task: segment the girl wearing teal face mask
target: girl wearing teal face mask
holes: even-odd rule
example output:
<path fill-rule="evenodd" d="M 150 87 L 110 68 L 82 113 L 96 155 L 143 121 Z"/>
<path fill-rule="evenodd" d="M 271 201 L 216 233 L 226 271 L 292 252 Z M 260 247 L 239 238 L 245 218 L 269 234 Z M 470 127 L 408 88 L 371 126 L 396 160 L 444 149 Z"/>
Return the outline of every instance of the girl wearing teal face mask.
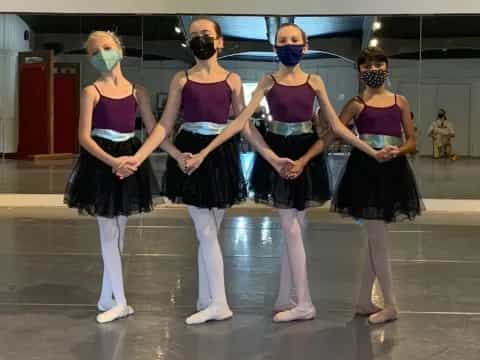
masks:
<path fill-rule="evenodd" d="M 143 87 L 131 84 L 123 75 L 121 69 L 122 49 L 120 41 L 114 33 L 110 32 L 97 31 L 90 34 L 85 46 L 92 64 L 100 73 L 100 77 L 91 85 L 85 87 L 82 92 L 80 101 L 79 140 L 81 147 L 79 157 L 68 183 L 64 202 L 70 207 L 78 208 L 79 212 L 95 216 L 98 223 L 104 269 L 101 291 L 97 306 L 100 313 L 97 317 L 97 322 L 104 323 L 128 316 L 134 313 L 133 307 L 127 305 L 124 289 L 122 271 L 121 252 L 123 248 L 127 217 L 133 213 L 152 211 L 152 195 L 159 192 L 158 187 L 149 162 L 147 161 L 137 168 L 134 175 L 123 180 L 116 177 L 115 172 L 128 155 L 132 155 L 140 148 L 141 144 L 134 134 L 137 109 L 141 113 L 147 132 L 151 131 L 155 123 L 150 104 L 149 95 Z"/>

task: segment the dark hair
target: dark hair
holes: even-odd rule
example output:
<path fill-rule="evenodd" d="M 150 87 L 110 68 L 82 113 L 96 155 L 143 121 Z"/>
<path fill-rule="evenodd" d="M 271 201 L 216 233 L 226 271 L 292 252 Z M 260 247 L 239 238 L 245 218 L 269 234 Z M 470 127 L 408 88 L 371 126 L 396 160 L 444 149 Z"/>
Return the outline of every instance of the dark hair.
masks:
<path fill-rule="evenodd" d="M 220 26 L 218 22 L 207 16 L 198 16 L 191 22 L 190 26 L 194 23 L 198 21 L 202 21 L 203 20 L 211 22 L 214 26 L 214 27 L 217 37 L 223 37 L 222 31 Z"/>
<path fill-rule="evenodd" d="M 302 39 L 305 45 L 306 43 L 307 45 L 308 40 L 307 36 L 304 30 L 297 25 L 298 24 L 290 23 L 282 23 L 277 29 L 275 36 L 275 44 L 277 41 L 277 39 L 279 31 L 283 28 L 288 27 L 293 27 L 297 29 L 301 32 Z"/>
<path fill-rule="evenodd" d="M 360 69 L 360 66 L 367 63 L 372 62 L 385 62 L 388 69 L 389 62 L 388 58 L 385 53 L 383 49 L 379 47 L 369 47 L 367 48 L 362 50 L 360 54 L 357 59 L 357 69 Z"/>

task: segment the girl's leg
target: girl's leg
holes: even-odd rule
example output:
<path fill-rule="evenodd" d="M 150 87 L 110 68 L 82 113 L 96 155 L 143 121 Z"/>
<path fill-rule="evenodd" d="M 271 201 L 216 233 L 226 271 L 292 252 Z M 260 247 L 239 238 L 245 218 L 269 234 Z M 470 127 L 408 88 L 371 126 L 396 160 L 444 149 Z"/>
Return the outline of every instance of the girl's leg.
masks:
<path fill-rule="evenodd" d="M 384 309 L 370 316 L 368 320 L 372 323 L 382 323 L 397 319 L 397 312 L 396 303 L 393 291 L 392 276 L 390 261 L 390 250 L 389 248 L 387 226 L 385 222 L 380 220 L 371 220 L 365 222 L 369 240 L 369 244 L 371 245 L 371 255 L 374 269 L 383 293 L 384 303 Z"/>
<path fill-rule="evenodd" d="M 229 308 L 226 297 L 224 274 L 224 267 L 221 249 L 218 241 L 216 221 L 213 212 L 208 209 L 199 208 L 192 206 L 188 206 L 189 212 L 194 222 L 197 236 L 200 244 L 199 248 L 200 258 L 203 262 L 207 276 L 209 292 L 211 296 L 211 303 L 207 308 L 192 315 L 186 320 L 187 324 L 199 324 L 211 320 L 223 320 L 231 317 L 232 313 Z"/>
<path fill-rule="evenodd" d="M 120 318 L 130 315 L 134 311 L 127 304 L 124 290 L 123 279 L 120 244 L 122 243 L 119 225 L 117 218 L 113 218 L 97 217 L 99 228 L 102 256 L 104 264 L 104 270 L 109 281 L 116 304 L 113 308 L 97 316 L 97 321 L 101 323 L 109 322 L 114 320 Z"/>
<path fill-rule="evenodd" d="M 280 219 L 285 236 L 286 246 L 288 254 L 288 258 L 291 266 L 293 282 L 295 287 L 297 300 L 297 306 L 289 310 L 281 312 L 275 315 L 274 320 L 279 322 L 297 320 L 302 320 L 313 319 L 315 316 L 315 309 L 312 303 L 308 283 L 306 260 L 306 256 L 303 242 L 302 231 L 297 209 L 279 209 Z"/>

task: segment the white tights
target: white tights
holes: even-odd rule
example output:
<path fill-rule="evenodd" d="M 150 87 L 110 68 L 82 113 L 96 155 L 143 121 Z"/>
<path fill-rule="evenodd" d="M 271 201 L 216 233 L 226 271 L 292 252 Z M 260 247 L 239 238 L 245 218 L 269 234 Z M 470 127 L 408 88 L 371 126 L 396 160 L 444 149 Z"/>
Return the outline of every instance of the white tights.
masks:
<path fill-rule="evenodd" d="M 365 220 L 364 224 L 368 238 L 368 253 L 366 259 L 366 263 L 363 271 L 361 287 L 359 297 L 359 306 L 368 307 L 373 303 L 371 301 L 373 285 L 376 278 L 378 279 L 383 295 L 385 306 L 395 306 L 395 298 L 393 293 L 392 278 L 392 274 L 390 262 L 390 254 L 387 227 L 386 222 L 379 220 Z"/>
<path fill-rule="evenodd" d="M 285 237 L 282 247 L 281 263 L 279 292 L 276 303 L 278 305 L 285 305 L 291 303 L 292 291 L 292 279 L 296 292 L 297 306 L 301 308 L 307 308 L 312 306 L 312 304 L 308 282 L 306 257 L 303 240 L 303 231 L 306 226 L 305 212 L 294 209 L 279 209 L 280 221 Z"/>
<path fill-rule="evenodd" d="M 228 306 L 226 296 L 224 276 L 224 267 L 222 253 L 218 239 L 218 232 L 222 222 L 225 210 L 216 208 L 212 209 L 200 208 L 193 206 L 188 206 L 188 210 L 193 220 L 199 244 L 198 251 L 198 276 L 199 288 L 198 303 L 201 308 L 205 308 L 211 305 L 217 305 L 223 307 Z"/>
<path fill-rule="evenodd" d="M 101 292 L 99 300 L 99 304 L 110 304 L 113 296 L 117 305 L 122 304 L 126 305 L 126 301 L 123 282 L 121 254 L 123 250 L 124 244 L 125 231 L 128 218 L 125 216 L 120 216 L 112 218 L 97 217 L 103 262 L 104 266 Z"/>

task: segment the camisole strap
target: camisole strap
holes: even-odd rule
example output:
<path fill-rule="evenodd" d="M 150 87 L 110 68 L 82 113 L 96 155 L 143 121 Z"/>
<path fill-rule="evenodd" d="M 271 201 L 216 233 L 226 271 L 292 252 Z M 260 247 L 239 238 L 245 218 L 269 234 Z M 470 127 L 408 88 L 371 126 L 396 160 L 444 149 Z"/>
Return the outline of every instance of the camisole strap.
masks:
<path fill-rule="evenodd" d="M 103 96 L 101 92 L 95 83 L 93 83 L 93 85 L 96 90 L 99 94 L 101 96 Z"/>
<path fill-rule="evenodd" d="M 355 95 L 355 99 L 359 100 L 364 106 L 367 106 L 366 102 L 365 102 L 361 96 L 357 95 L 356 97 Z"/>

